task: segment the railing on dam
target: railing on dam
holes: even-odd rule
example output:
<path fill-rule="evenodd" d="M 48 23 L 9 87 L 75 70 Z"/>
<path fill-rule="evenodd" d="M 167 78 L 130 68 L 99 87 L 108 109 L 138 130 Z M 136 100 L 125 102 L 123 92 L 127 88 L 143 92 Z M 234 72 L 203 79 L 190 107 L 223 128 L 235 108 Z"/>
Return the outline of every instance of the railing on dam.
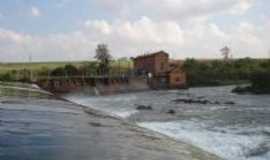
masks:
<path fill-rule="evenodd" d="M 77 75 L 79 76 L 42 76 L 36 77 L 36 80 L 52 80 L 56 79 L 54 80 L 69 79 L 107 79 L 122 78 L 127 78 L 132 76 L 130 75 L 97 75 L 85 76 L 81 76 Z"/>

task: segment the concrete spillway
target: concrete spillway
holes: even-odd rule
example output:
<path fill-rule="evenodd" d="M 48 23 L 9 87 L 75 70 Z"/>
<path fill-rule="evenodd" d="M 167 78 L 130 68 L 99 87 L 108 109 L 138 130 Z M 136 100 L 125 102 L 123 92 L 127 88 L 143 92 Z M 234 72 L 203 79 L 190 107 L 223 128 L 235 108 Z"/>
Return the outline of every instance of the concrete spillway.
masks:
<path fill-rule="evenodd" d="M 202 160 L 217 160 L 219 158 L 188 144 L 176 141 L 167 137 L 142 128 L 118 118 L 113 117 L 98 111 L 80 106 L 70 102 L 57 99 L 51 95 L 41 91 L 24 89 L 16 89 L 16 87 L 9 88 L 6 85 L 4 89 L 0 87 L 0 160 L 7 160 L 17 159 L 26 160 L 59 160 L 63 159 L 68 160 L 72 160 L 76 159 L 81 160 L 148 160 L 191 160 L 195 159 Z"/>

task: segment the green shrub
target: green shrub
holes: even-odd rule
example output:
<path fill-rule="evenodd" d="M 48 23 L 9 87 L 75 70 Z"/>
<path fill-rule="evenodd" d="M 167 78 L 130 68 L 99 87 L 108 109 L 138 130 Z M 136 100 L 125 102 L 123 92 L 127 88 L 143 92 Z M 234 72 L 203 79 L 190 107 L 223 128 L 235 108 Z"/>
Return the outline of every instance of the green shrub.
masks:
<path fill-rule="evenodd" d="M 8 82 L 15 81 L 15 79 L 13 75 L 9 72 L 5 73 L 0 75 L 0 81 Z"/>
<path fill-rule="evenodd" d="M 79 70 L 74 66 L 70 64 L 66 64 L 68 65 L 65 65 L 64 69 L 66 74 L 69 76 L 75 76 L 80 74 Z"/>
<path fill-rule="evenodd" d="M 257 91 L 260 91 L 270 93 L 270 71 L 265 71 L 267 70 L 263 71 L 262 71 L 254 73 L 251 78 L 252 88 L 253 89 Z"/>

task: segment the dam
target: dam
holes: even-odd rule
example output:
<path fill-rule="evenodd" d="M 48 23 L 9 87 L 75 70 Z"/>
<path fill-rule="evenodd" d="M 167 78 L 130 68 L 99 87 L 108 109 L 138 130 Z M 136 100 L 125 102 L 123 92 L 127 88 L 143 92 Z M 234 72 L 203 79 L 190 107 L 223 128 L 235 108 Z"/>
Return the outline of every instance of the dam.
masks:
<path fill-rule="evenodd" d="M 85 90 L 87 87 L 89 91 L 94 89 L 95 95 L 98 91 L 98 93 L 104 95 L 116 93 L 124 93 L 133 91 L 133 92 L 137 91 L 141 91 L 150 89 L 150 88 L 145 77 L 139 77 L 124 75 L 111 76 L 107 75 L 109 76 L 79 76 L 57 77 L 40 77 L 36 80 L 32 82 L 34 83 L 41 87 L 41 88 L 50 92 L 60 94 L 80 91 Z"/>
<path fill-rule="evenodd" d="M 0 90 L 0 160 L 7 160 L 15 159 L 28 160 L 57 160 L 61 159 L 72 160 L 76 159 L 83 160 L 87 160 L 91 159 L 98 160 L 122 160 L 126 159 L 133 160 L 148 160 L 152 159 L 159 160 L 220 160 L 217 156 L 204 151 L 192 145 L 178 141 L 174 139 L 138 126 L 131 122 L 125 120 L 116 116 L 112 116 L 104 112 L 68 101 L 62 98 L 58 99 L 52 94 L 39 89 L 36 86 L 24 84 L 1 83 Z"/>

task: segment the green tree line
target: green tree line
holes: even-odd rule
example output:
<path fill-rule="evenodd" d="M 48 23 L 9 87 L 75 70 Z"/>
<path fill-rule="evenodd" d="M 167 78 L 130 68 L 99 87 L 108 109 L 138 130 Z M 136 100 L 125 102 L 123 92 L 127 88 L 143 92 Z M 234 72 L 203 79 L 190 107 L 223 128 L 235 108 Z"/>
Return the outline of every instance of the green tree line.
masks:
<path fill-rule="evenodd" d="M 188 82 L 189 86 L 202 86 L 221 85 L 241 83 L 246 83 L 251 82 L 257 85 L 258 81 L 266 81 L 265 77 L 267 77 L 270 73 L 270 60 L 262 60 L 247 58 L 239 59 L 227 61 L 219 60 L 203 60 L 187 59 L 184 63 L 183 68 L 187 74 Z M 269 81 L 263 83 L 270 83 Z M 266 76 L 259 76 L 264 75 Z"/>

